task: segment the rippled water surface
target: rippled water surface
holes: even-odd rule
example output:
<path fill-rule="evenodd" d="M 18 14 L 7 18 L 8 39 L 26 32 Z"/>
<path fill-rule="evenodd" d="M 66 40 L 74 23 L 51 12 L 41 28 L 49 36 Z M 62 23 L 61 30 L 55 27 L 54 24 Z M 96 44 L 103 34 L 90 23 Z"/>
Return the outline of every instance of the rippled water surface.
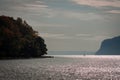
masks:
<path fill-rule="evenodd" d="M 55 56 L 55 58 L 46 58 L 38 59 L 40 58 L 34 59 L 28 59 L 10 60 L 0 60 L 0 80 L 120 80 L 120 56 L 85 56 L 71 55 L 67 56 L 67 55 L 62 56 L 58 55 L 60 56 Z"/>

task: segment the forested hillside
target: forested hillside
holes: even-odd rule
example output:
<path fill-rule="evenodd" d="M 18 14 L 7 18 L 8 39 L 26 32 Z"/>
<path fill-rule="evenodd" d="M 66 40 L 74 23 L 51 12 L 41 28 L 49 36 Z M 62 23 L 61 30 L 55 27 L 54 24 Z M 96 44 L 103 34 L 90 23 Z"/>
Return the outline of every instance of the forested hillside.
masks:
<path fill-rule="evenodd" d="M 47 50 L 46 45 L 43 38 L 39 36 L 38 37 L 38 32 L 33 30 L 33 28 L 25 21 L 20 18 L 17 18 L 16 20 L 12 17 L 4 16 L 0 16 L 0 58 L 13 57 L 11 58 L 24 57 L 39 57 L 45 54 L 47 54 Z"/>

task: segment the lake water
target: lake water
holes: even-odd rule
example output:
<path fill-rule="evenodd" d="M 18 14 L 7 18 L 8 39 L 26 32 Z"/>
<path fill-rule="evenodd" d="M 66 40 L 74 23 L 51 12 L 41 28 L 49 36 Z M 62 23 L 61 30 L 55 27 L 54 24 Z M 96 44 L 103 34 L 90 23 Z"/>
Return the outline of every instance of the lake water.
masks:
<path fill-rule="evenodd" d="M 27 59 L 9 60 L 0 60 L 0 80 L 120 80 L 120 56 L 90 56 L 70 55 L 55 55 L 54 54 L 55 58 L 44 58 L 38 59 L 40 58 L 34 59 Z"/>

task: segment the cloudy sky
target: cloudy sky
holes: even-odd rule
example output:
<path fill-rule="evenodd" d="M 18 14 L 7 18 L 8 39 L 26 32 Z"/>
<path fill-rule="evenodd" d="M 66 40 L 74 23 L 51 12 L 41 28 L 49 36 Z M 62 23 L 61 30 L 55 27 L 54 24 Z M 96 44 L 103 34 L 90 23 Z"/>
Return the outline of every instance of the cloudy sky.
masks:
<path fill-rule="evenodd" d="M 42 36 L 45 40 L 49 51 L 95 51 L 99 49 L 100 45 L 102 40 L 120 35 L 120 0 L 0 0 L 0 15 L 2 15 L 13 16 L 14 18 L 19 17 L 21 17 L 29 23 L 34 29 L 38 31 L 40 36 Z"/>

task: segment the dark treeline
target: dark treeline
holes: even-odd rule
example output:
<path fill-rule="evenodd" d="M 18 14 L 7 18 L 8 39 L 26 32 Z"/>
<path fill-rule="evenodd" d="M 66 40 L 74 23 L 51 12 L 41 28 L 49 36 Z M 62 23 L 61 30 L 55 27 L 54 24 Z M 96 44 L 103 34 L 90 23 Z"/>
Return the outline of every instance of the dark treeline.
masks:
<path fill-rule="evenodd" d="M 34 57 L 39 57 L 45 54 L 47 54 L 47 50 L 46 45 L 44 42 L 44 39 L 42 37 L 38 36 L 38 32 L 33 30 L 31 26 L 27 24 L 27 22 L 22 20 L 21 18 L 17 18 L 16 20 L 12 17 L 4 16 L 0 16 L 0 58 L 16 58 L 21 57 L 25 58 Z"/>

